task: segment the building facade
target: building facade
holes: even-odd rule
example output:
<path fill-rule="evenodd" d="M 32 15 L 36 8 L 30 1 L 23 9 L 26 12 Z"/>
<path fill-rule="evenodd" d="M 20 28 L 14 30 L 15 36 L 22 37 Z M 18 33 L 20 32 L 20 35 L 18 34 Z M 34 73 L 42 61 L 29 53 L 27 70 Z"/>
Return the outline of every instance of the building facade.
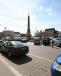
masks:
<path fill-rule="evenodd" d="M 58 37 L 61 38 L 61 31 L 59 32 L 58 33 Z"/>
<path fill-rule="evenodd" d="M 15 32 L 14 37 L 20 37 L 20 32 Z"/>
<path fill-rule="evenodd" d="M 58 37 L 58 32 L 59 31 L 55 30 L 55 28 L 48 28 L 50 29 L 45 29 L 45 31 L 44 32 L 40 31 L 39 33 L 38 30 L 35 34 L 35 36 L 40 37 L 40 39 L 42 39 L 46 37 L 50 37 L 48 38 L 53 37 L 54 38 Z"/>
<path fill-rule="evenodd" d="M 50 29 L 45 29 L 45 37 L 54 37 L 52 38 L 57 37 L 58 37 L 58 31 L 54 29 L 56 28 L 48 28 Z"/>
<path fill-rule="evenodd" d="M 3 33 L 4 37 L 14 37 L 15 33 L 16 32 L 9 30 L 5 30 L 7 31 L 3 31 Z"/>

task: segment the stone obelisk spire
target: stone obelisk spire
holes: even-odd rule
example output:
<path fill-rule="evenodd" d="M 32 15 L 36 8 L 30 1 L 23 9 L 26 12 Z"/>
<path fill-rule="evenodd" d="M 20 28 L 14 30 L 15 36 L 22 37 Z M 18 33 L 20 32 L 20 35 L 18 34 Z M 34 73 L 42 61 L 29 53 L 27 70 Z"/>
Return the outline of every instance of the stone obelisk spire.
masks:
<path fill-rule="evenodd" d="M 27 38 L 30 39 L 31 37 L 30 26 L 30 17 L 28 12 L 28 19 L 27 30 Z"/>

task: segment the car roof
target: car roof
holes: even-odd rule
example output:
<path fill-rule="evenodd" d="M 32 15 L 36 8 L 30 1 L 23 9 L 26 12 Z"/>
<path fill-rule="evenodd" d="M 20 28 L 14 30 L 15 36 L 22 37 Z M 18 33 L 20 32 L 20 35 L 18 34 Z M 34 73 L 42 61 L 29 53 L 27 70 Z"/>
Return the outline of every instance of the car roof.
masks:
<path fill-rule="evenodd" d="M 1 43 L 3 40 L 0 40 Z"/>
<path fill-rule="evenodd" d="M 19 45 L 24 46 L 28 46 L 20 41 L 8 41 L 14 45 L 18 46 Z"/>
<path fill-rule="evenodd" d="M 21 43 L 22 45 L 22 42 L 20 41 L 7 41 L 5 42 L 16 43 Z"/>
<path fill-rule="evenodd" d="M 55 59 L 58 64 L 61 64 L 61 54 L 57 56 L 56 59 Z"/>

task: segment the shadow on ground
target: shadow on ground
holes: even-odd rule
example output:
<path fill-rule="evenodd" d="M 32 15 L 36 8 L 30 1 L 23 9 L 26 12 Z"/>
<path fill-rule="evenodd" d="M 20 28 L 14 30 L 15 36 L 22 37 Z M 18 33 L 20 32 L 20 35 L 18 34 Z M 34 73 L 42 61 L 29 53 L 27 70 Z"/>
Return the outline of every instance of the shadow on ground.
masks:
<path fill-rule="evenodd" d="M 2 55 L 12 62 L 18 65 L 21 65 L 29 62 L 33 59 L 32 58 L 26 55 L 16 56 L 9 58 L 7 54 L 6 53 L 2 53 Z"/>

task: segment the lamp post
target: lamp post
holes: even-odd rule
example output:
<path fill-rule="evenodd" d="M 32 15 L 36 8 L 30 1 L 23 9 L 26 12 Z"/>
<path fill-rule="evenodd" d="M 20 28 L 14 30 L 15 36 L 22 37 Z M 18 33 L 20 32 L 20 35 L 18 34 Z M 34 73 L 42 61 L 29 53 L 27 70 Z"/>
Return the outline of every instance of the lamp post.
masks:
<path fill-rule="evenodd" d="M 6 34 L 4 33 L 5 40 L 4 38 L 5 42 L 6 40 Z M 4 31 L 6 31 L 7 27 L 4 27 Z"/>

